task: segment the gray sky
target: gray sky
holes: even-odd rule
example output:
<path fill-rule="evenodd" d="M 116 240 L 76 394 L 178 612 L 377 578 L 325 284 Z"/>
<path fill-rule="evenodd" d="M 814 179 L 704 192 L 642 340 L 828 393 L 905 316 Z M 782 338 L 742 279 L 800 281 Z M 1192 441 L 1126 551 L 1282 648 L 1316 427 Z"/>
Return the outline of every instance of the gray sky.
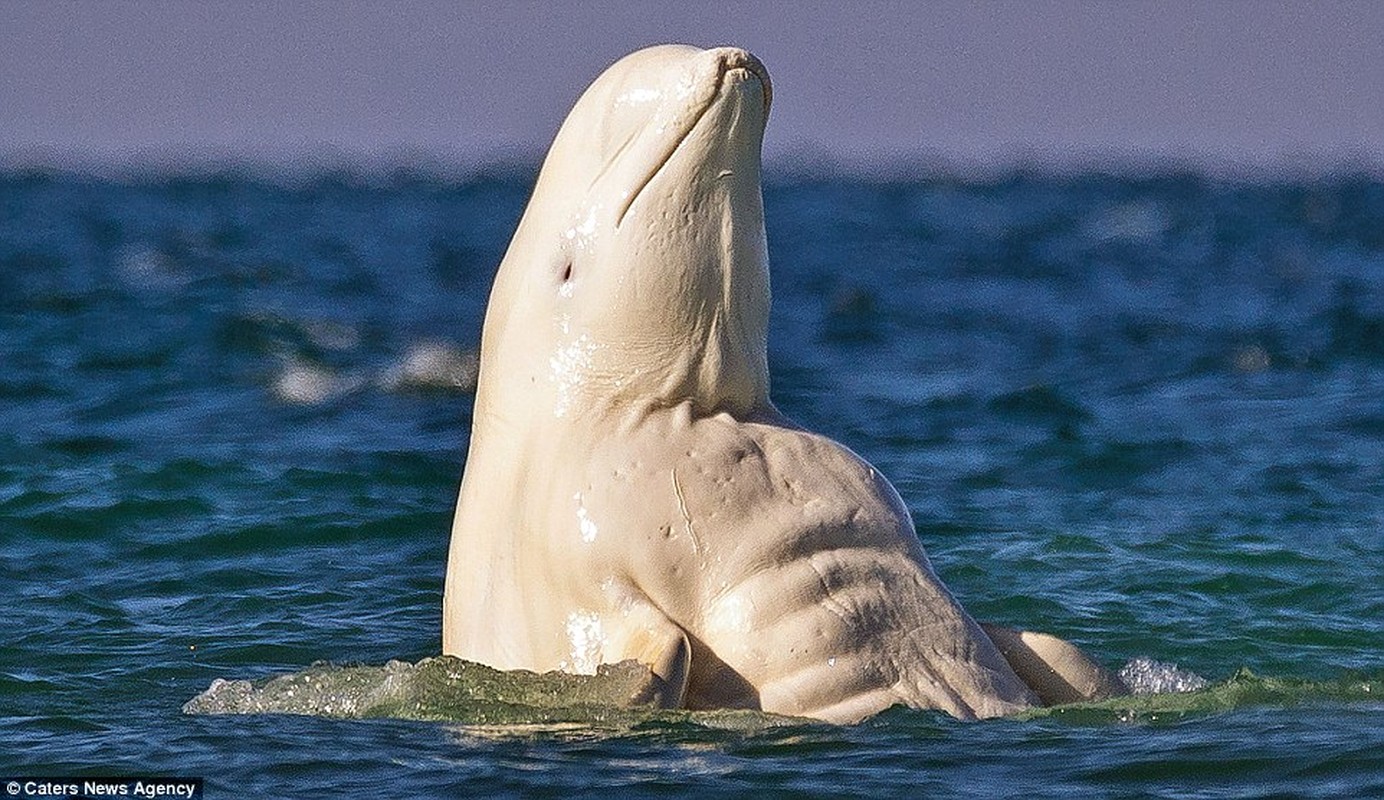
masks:
<path fill-rule="evenodd" d="M 542 152 L 580 90 L 614 59 L 643 45 L 669 41 L 746 46 L 766 62 L 776 87 L 765 151 L 780 162 L 807 157 L 883 166 L 920 155 L 964 162 L 1010 162 L 1016 155 L 1076 163 L 1094 156 L 1168 157 L 1243 164 L 1361 161 L 1384 164 L 1384 3 L 1302 2 L 955 2 L 841 3 L 584 0 L 573 2 L 249 2 L 102 0 L 4 0 L 0 2 L 0 160 L 137 160 L 397 158 L 420 154 L 463 164 Z"/>

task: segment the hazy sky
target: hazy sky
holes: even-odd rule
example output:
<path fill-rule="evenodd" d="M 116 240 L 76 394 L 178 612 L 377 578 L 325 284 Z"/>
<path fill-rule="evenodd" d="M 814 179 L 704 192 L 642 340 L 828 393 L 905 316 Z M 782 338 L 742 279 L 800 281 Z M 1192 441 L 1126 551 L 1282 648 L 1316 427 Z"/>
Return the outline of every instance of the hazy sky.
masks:
<path fill-rule="evenodd" d="M 573 2 L 280 2 L 92 0 L 3 0 L 0 4 L 0 160 L 149 158 L 181 161 L 228 155 L 257 158 L 429 155 L 463 163 L 542 151 L 580 90 L 614 59 L 643 45 L 668 41 L 744 45 L 766 62 L 776 89 L 765 149 L 772 160 L 810 155 L 884 165 L 910 155 L 986 161 L 1025 155 L 1070 160 L 1096 155 L 1196 157 L 1241 162 L 1362 159 L 1384 164 L 1384 3 L 1278 2 L 896 2 L 837 3 L 580 0 Z"/>

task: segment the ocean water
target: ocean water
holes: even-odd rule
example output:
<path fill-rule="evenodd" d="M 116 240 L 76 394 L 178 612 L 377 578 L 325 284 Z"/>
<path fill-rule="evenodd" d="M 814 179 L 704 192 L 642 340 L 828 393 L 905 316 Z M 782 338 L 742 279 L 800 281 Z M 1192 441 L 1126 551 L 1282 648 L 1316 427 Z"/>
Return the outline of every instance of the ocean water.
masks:
<path fill-rule="evenodd" d="M 333 174 L 276 178 L 238 172 L 117 178 L 14 171 L 0 173 L 0 777 L 150 774 L 206 777 L 207 796 L 902 796 L 1315 797 L 1384 796 L 1384 322 L 1384 183 L 1370 176 L 1215 178 L 1190 172 L 1011 173 L 977 180 L 930 173 L 895 179 L 772 177 L 765 191 L 774 298 L 770 356 L 775 402 L 789 415 L 861 452 L 899 487 L 937 571 L 977 618 L 1049 631 L 1077 642 L 1109 666 L 1144 665 L 1160 676 L 1203 676 L 1209 687 L 973 724 L 902 708 L 849 728 L 744 714 L 556 713 L 486 715 L 432 687 L 430 714 L 396 705 L 377 713 L 184 714 L 184 704 L 217 681 L 324 680 L 338 702 L 353 680 L 382 681 L 439 652 L 440 602 L 449 524 L 469 432 L 474 355 L 489 284 L 526 198 L 533 170 L 518 168 L 459 178 Z"/>

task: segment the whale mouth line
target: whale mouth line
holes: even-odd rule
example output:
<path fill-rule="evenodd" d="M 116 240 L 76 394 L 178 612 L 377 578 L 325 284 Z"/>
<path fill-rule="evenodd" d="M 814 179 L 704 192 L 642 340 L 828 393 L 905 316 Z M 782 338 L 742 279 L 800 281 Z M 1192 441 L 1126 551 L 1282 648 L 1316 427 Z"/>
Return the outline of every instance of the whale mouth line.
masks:
<path fill-rule="evenodd" d="M 766 120 L 772 103 L 772 83 L 764 66 L 756 57 L 747 54 L 748 58 L 728 67 L 725 71 L 725 74 L 737 69 L 745 70 L 758 79 L 763 91 L 763 109 Z"/>
<path fill-rule="evenodd" d="M 657 176 L 671 160 L 681 146 L 689 137 L 720 95 L 719 90 L 698 112 L 686 129 L 680 134 L 646 173 L 634 191 L 630 193 L 623 203 L 615 226 L 617 230 L 622 226 L 627 215 L 646 187 L 651 184 Z"/>
<path fill-rule="evenodd" d="M 742 71 L 754 76 L 760 83 L 764 96 L 764 109 L 766 117 L 770 102 L 770 84 L 764 68 L 756 60 L 724 66 L 718 74 L 716 90 L 698 111 L 685 128 L 671 143 L 645 174 L 635 189 L 623 202 L 618 215 L 615 227 L 619 229 L 636 201 L 675 155 L 716 102 L 723 95 L 726 76 L 736 71 Z"/>

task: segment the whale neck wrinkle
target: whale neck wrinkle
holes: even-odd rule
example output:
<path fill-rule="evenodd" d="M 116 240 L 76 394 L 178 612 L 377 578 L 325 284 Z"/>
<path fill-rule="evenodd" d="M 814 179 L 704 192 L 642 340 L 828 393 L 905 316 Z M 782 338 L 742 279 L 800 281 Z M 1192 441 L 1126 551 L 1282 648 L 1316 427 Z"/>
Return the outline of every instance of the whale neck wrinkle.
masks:
<path fill-rule="evenodd" d="M 673 409 L 684 409 L 693 419 L 725 414 L 738 420 L 755 418 L 773 408 L 768 393 L 767 379 L 749 383 L 729 381 L 700 373 L 693 364 L 690 369 L 668 373 L 656 388 L 612 387 L 609 391 L 584 397 L 580 409 L 553 419 L 556 425 L 608 432 L 613 424 L 618 429 L 630 429 L 649 417 Z M 726 391 L 733 384 L 736 390 Z"/>
<path fill-rule="evenodd" d="M 613 367 L 588 384 L 587 405 L 601 415 L 623 416 L 629 409 L 678 407 L 686 404 L 700 416 L 726 412 L 738 418 L 768 406 L 770 387 L 765 346 L 766 332 L 752 322 L 737 318 L 722 307 L 696 321 L 683 335 L 667 335 L 641 339 L 605 340 L 601 354 L 603 361 Z"/>

